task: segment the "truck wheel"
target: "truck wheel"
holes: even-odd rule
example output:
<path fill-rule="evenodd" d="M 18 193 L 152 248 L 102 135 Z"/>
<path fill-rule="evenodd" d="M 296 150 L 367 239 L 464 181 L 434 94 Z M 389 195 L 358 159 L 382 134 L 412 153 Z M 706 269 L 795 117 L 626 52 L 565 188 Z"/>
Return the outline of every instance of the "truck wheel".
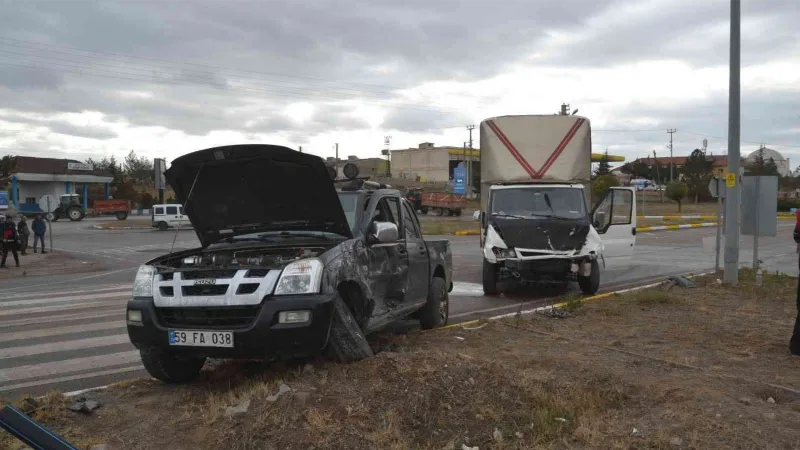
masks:
<path fill-rule="evenodd" d="M 206 359 L 202 357 L 181 357 L 165 352 L 150 350 L 140 350 L 140 354 L 143 365 L 149 374 L 155 378 L 168 383 L 182 383 L 191 381 L 197 377 L 204 364 Z"/>
<path fill-rule="evenodd" d="M 168 225 L 167 223 L 162 221 L 158 223 L 158 230 L 161 231 L 167 231 L 168 227 Z"/>
<path fill-rule="evenodd" d="M 126 211 L 117 211 L 115 215 L 118 220 L 124 220 L 127 218 L 128 214 L 128 212 Z"/>
<path fill-rule="evenodd" d="M 430 329 L 446 325 L 449 317 L 449 299 L 446 282 L 443 278 L 435 277 L 432 281 L 430 286 L 426 303 L 420 311 L 420 325 L 422 329 Z"/>
<path fill-rule="evenodd" d="M 72 221 L 79 221 L 83 218 L 83 214 L 81 210 L 81 209 L 72 207 L 67 212 L 68 218 Z"/>
<path fill-rule="evenodd" d="M 355 318 L 348 307 L 339 295 L 333 301 L 334 305 L 333 318 L 329 338 L 329 353 L 333 355 L 338 361 L 344 363 L 357 361 L 372 356 L 373 352 Z"/>
<path fill-rule="evenodd" d="M 586 277 L 578 276 L 578 283 L 581 290 L 584 295 L 594 295 L 598 292 L 600 284 L 600 276 L 599 265 L 597 260 L 591 260 L 591 271 L 590 276 Z"/>
<path fill-rule="evenodd" d="M 498 293 L 497 286 L 497 269 L 496 264 L 489 263 L 484 257 L 483 262 L 483 272 L 482 276 L 483 286 L 483 290 L 485 295 L 495 295 Z"/>
<path fill-rule="evenodd" d="M 460 217 L 462 215 L 462 211 L 461 209 L 457 209 L 454 211 L 454 215 Z"/>

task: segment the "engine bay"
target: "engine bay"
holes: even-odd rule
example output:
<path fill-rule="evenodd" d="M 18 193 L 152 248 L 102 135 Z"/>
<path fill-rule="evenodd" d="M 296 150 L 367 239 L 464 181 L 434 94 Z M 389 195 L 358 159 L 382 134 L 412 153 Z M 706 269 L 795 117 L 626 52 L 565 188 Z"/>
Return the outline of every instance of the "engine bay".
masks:
<path fill-rule="evenodd" d="M 300 247 L 284 247 L 209 250 L 201 251 L 194 254 L 167 257 L 156 265 L 163 270 L 172 271 L 220 269 L 274 269 L 296 260 L 314 257 L 326 251 L 323 247 L 304 246 Z"/>

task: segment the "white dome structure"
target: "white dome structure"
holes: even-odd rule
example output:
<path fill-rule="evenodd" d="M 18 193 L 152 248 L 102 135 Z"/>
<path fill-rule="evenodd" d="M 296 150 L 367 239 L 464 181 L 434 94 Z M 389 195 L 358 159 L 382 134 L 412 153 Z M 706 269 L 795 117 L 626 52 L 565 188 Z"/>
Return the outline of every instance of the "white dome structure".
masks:
<path fill-rule="evenodd" d="M 785 158 L 782 154 L 775 150 L 763 147 L 755 151 L 754 151 L 747 156 L 746 161 L 750 163 L 754 162 L 760 152 L 763 152 L 763 157 L 765 161 L 768 161 L 771 157 L 777 166 L 778 172 L 781 176 L 790 176 L 791 174 L 789 159 Z"/>

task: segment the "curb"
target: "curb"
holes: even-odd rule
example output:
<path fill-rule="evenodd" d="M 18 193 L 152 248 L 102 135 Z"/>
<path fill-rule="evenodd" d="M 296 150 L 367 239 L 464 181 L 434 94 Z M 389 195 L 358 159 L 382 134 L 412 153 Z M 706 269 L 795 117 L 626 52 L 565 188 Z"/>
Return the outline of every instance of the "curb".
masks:
<path fill-rule="evenodd" d="M 650 227 L 637 227 L 636 230 L 638 232 L 645 232 L 656 231 L 671 230 L 684 229 L 695 228 L 714 227 L 718 226 L 716 222 L 710 222 L 706 223 L 687 224 L 675 225 L 656 226 Z"/>
<path fill-rule="evenodd" d="M 93 229 L 109 231 L 122 230 L 140 230 L 149 229 L 153 227 L 113 227 L 107 228 L 97 225 L 92 226 Z"/>
<path fill-rule="evenodd" d="M 555 309 L 559 309 L 569 304 L 569 302 L 560 302 L 554 304 L 521 311 L 503 314 L 486 318 L 457 323 L 434 329 L 428 331 L 457 328 L 459 327 L 464 328 L 464 326 L 473 325 L 486 321 L 498 320 L 518 316 L 528 315 L 544 311 Z M 663 280 L 659 282 L 653 283 L 596 295 L 580 299 L 580 303 L 596 300 L 600 300 L 606 298 L 617 295 L 656 287 L 662 284 Z M 713 270 L 692 275 L 686 275 L 685 278 L 696 278 L 706 276 L 715 273 Z"/>
<path fill-rule="evenodd" d="M 480 235 L 480 231 L 478 230 L 459 230 L 455 232 L 455 235 L 460 236 L 476 236 Z"/>

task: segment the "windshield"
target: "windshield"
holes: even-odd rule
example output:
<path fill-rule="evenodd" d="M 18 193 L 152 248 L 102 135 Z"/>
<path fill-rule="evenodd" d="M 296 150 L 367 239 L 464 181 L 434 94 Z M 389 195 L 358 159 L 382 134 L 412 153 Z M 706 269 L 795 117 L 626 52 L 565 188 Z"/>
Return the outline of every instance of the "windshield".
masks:
<path fill-rule="evenodd" d="M 538 187 L 534 188 L 502 189 L 493 190 L 491 200 L 491 215 L 504 215 L 525 217 L 538 216 L 555 216 L 563 218 L 578 219 L 586 217 L 586 207 L 582 190 L 577 188 L 545 188 Z M 550 207 L 547 203 L 546 196 L 550 201 Z"/>
<path fill-rule="evenodd" d="M 355 193 L 339 193 L 339 198 L 349 226 L 352 231 L 355 227 L 355 222 L 357 217 L 358 205 L 358 195 Z"/>

